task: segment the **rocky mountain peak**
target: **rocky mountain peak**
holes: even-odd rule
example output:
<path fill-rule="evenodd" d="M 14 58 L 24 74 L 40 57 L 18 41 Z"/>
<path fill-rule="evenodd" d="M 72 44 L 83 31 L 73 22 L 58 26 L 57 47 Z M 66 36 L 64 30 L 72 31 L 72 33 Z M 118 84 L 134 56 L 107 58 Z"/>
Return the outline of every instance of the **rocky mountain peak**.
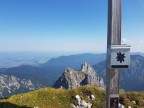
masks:
<path fill-rule="evenodd" d="M 71 74 L 75 71 L 71 68 L 66 68 L 64 71 L 65 74 Z"/>
<path fill-rule="evenodd" d="M 85 62 L 84 62 L 81 67 L 81 70 L 77 71 L 73 70 L 75 69 L 70 68 L 66 68 L 64 71 L 64 72 L 59 79 L 55 82 L 54 86 L 55 88 L 59 88 L 62 87 L 67 89 L 71 89 L 85 85 L 91 85 L 95 86 L 104 87 L 104 83 L 103 79 L 99 76 L 97 74 L 93 68 L 91 67 L 89 63 Z"/>
<path fill-rule="evenodd" d="M 88 62 L 84 62 L 81 66 L 81 71 L 87 74 L 95 74 L 96 73 L 94 69 L 92 68 Z"/>

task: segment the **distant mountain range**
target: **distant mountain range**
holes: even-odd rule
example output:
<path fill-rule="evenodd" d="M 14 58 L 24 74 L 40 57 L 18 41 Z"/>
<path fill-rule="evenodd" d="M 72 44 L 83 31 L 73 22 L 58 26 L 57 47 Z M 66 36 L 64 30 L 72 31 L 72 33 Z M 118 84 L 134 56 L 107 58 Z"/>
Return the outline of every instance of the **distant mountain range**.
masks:
<path fill-rule="evenodd" d="M 130 54 L 133 55 L 139 55 L 144 56 L 144 53 L 140 52 L 134 52 Z"/>
<path fill-rule="evenodd" d="M 41 87 L 48 87 L 53 85 L 54 83 L 60 76 L 64 71 L 65 68 L 70 67 L 74 68 L 75 69 L 79 69 L 81 64 L 85 61 L 87 61 L 90 63 L 94 64 L 99 62 L 105 59 L 105 54 L 78 54 L 80 55 L 63 56 L 56 58 L 51 59 L 47 62 L 38 66 L 24 65 L 16 67 L 8 68 L 0 68 L 0 85 L 3 85 L 2 81 L 3 82 L 5 82 L 5 86 L 0 86 L 1 93 L 3 97 L 8 96 L 22 92 L 26 92 L 31 90 L 33 90 L 28 88 L 26 91 L 24 88 L 26 88 L 26 84 L 25 87 L 22 84 L 21 86 L 21 81 L 17 81 L 25 79 L 25 81 L 31 81 L 32 85 L 34 85 L 33 89 L 37 89 Z M 12 77 L 14 77 L 16 80 L 20 85 L 20 87 L 16 88 L 13 92 L 12 89 L 15 86 L 10 86 L 11 84 L 11 80 L 8 79 Z M 4 91 L 4 89 L 7 93 L 5 95 Z M 24 90 L 23 90 L 19 88 L 23 88 Z M 9 93 L 8 90 L 11 90 Z M 5 79 L 7 80 L 4 80 Z M 7 89 L 8 88 L 10 89 Z"/>
<path fill-rule="evenodd" d="M 91 65 L 94 65 L 106 59 L 106 55 L 105 53 L 99 54 L 94 54 L 87 53 L 83 54 L 74 55 L 66 56 L 61 56 L 57 58 L 53 58 L 48 61 L 48 62 L 42 65 L 46 66 L 50 67 L 48 66 L 52 66 L 65 67 L 63 68 L 70 67 L 75 69 L 79 69 L 82 67 L 80 67 L 82 63 L 86 61 L 87 62 L 91 63 Z"/>
<path fill-rule="evenodd" d="M 32 90 L 27 87 L 27 89 L 28 90 L 22 90 L 28 86 L 26 82 L 26 84 L 27 85 L 22 85 L 21 82 L 24 78 L 27 83 L 29 81 L 33 85 L 34 89 L 37 89 L 43 87 L 48 87 L 53 85 L 55 81 L 59 78 L 64 71 L 65 68 L 70 67 L 74 69 L 79 70 L 81 69 L 80 65 L 85 61 L 89 62 L 94 68 L 98 74 L 99 75 L 105 80 L 105 64 L 104 59 L 105 61 L 106 55 L 104 54 L 78 54 L 80 55 L 63 56 L 56 58 L 51 59 L 45 63 L 37 66 L 24 65 L 16 67 L 10 68 L 1 68 L 0 71 L 0 91 L 3 96 L 8 96 L 12 95 L 16 93 L 24 92 Z M 131 58 L 131 68 L 128 70 L 123 70 L 123 72 L 121 72 L 121 88 L 123 88 L 127 90 L 144 90 L 144 57 L 139 55 L 132 55 Z M 14 92 L 10 91 L 9 93 L 8 90 L 13 90 L 13 86 L 11 86 L 11 81 L 10 79 L 15 78 L 16 80 L 20 85 L 20 87 L 15 89 Z M 7 95 L 4 95 L 3 91 L 1 91 L 5 88 L 10 88 L 8 89 L 4 89 L 7 91 Z M 5 86 L 3 86 L 3 82 L 5 82 Z M 21 89 L 18 88 L 23 88 Z"/>
<path fill-rule="evenodd" d="M 121 69 L 120 78 L 121 78 L 120 83 L 120 88 L 122 88 L 128 91 L 144 91 L 144 57 L 139 55 L 131 55 L 131 59 L 130 68 L 128 69 Z M 106 80 L 106 62 L 104 61 L 101 62 L 93 66 L 96 71 L 97 69 L 97 73 L 104 79 L 105 82 Z"/>

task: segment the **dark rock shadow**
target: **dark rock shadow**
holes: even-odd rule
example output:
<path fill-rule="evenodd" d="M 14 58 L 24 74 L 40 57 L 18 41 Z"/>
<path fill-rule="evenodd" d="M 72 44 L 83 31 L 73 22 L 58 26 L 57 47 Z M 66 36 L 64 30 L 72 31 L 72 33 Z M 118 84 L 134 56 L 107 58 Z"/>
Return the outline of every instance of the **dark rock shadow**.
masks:
<path fill-rule="evenodd" d="M 20 106 L 7 102 L 1 102 L 0 104 L 0 108 L 33 108 L 31 107 L 24 106 Z"/>

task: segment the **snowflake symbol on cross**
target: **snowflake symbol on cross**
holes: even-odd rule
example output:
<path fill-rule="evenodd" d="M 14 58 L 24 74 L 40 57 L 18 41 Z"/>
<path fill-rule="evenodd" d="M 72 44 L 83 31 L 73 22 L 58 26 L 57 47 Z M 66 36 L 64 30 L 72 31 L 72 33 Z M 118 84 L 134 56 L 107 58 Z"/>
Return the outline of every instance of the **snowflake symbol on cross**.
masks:
<path fill-rule="evenodd" d="M 116 61 L 120 61 L 120 63 L 124 62 L 124 58 L 126 57 L 124 52 L 123 54 L 120 52 L 118 52 L 117 55 L 116 59 L 118 60 Z"/>

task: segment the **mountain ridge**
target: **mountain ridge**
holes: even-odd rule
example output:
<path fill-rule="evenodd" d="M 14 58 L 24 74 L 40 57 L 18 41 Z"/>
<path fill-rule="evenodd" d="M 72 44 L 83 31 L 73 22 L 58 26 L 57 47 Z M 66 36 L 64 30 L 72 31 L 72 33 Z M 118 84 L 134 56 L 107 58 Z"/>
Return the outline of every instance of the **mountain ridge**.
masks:
<path fill-rule="evenodd" d="M 91 67 L 89 63 L 85 62 L 81 65 L 81 69 L 82 70 L 76 71 L 71 68 L 66 68 L 63 74 L 58 79 L 53 86 L 53 87 L 58 88 L 62 88 L 60 87 L 67 89 L 71 89 L 86 85 L 89 85 L 101 87 L 105 88 L 104 82 L 102 78 L 98 76 L 95 70 Z"/>
<path fill-rule="evenodd" d="M 126 90 L 131 91 L 143 91 L 144 89 L 144 76 L 143 78 L 144 74 L 144 57 L 140 55 L 131 55 L 131 59 L 130 68 L 128 69 L 121 69 L 120 72 L 120 87 Z M 96 71 L 97 69 L 98 74 L 104 79 L 105 82 L 106 80 L 106 70 L 105 65 L 106 67 L 106 61 L 103 61 L 99 63 L 98 64 L 93 66 Z"/>
<path fill-rule="evenodd" d="M 51 87 L 54 83 L 61 75 L 64 71 L 64 64 L 66 67 L 67 63 L 63 64 L 59 66 L 55 65 L 47 66 L 49 65 L 42 65 L 44 64 L 37 66 L 30 66 L 25 65 L 11 68 L 5 69 L 1 69 L 0 75 L 2 75 L 2 74 L 7 76 L 10 77 L 11 75 L 17 78 L 22 79 L 31 80 L 31 83 L 32 81 L 34 85 L 36 81 L 37 82 L 42 86 L 40 87 Z M 131 74 L 130 70 L 125 72 L 126 71 L 120 72 L 124 74 L 122 74 L 121 80 L 123 80 L 120 87 L 128 91 L 130 90 L 133 91 L 139 90 L 144 90 L 143 81 L 143 61 L 143 56 L 135 55 L 132 55 L 132 59 L 135 59 L 131 61 L 133 61 L 133 65 L 136 64 L 136 66 L 132 66 L 134 67 L 130 69 L 134 70 Z M 105 72 L 104 74 L 105 69 L 103 67 L 105 66 L 105 62 L 100 62 L 102 63 L 98 63 L 97 66 L 95 64 L 94 67 L 98 75 L 103 77 L 104 81 L 105 79 Z M 78 62 L 73 62 L 72 61 L 71 66 L 67 66 L 69 67 L 74 66 L 73 63 L 79 67 L 76 67 L 73 69 L 80 70 L 75 68 L 81 67 L 80 66 L 82 61 L 83 60 L 83 62 L 89 60 L 90 61 L 92 60 L 94 63 L 94 60 L 95 62 L 97 57 L 90 57 L 90 56 L 86 59 L 85 57 L 81 57 L 84 58 L 82 59 Z M 76 58 L 80 56 L 80 55 L 79 56 L 75 56 L 76 60 L 79 60 L 79 58 Z M 66 58 L 68 61 L 69 57 L 69 56 L 67 56 Z M 140 59 L 137 59 L 135 58 L 136 57 L 140 57 Z M 132 83 L 132 81 L 135 86 L 135 87 L 130 83 Z M 57 60 L 57 62 L 61 63 L 61 61 Z M 13 95 L 14 94 L 9 94 L 9 96 Z M 102 55 L 101 57 L 105 56 L 106 55 Z M 135 56 L 135 57 L 133 58 L 133 56 Z M 90 64 L 92 63 L 90 62 L 89 62 Z M 95 63 L 91 64 L 93 65 Z M 131 77 L 131 78 L 129 77 L 130 75 Z M 124 82 L 125 80 L 126 82 L 126 83 Z M 138 83 L 136 82 L 137 80 L 138 82 Z M 21 94 L 23 92 L 22 90 Z M 75 61 L 75 59 L 73 60 Z M 6 96 L 8 96 L 7 94 Z M 134 74 L 135 73 L 137 74 Z"/>

